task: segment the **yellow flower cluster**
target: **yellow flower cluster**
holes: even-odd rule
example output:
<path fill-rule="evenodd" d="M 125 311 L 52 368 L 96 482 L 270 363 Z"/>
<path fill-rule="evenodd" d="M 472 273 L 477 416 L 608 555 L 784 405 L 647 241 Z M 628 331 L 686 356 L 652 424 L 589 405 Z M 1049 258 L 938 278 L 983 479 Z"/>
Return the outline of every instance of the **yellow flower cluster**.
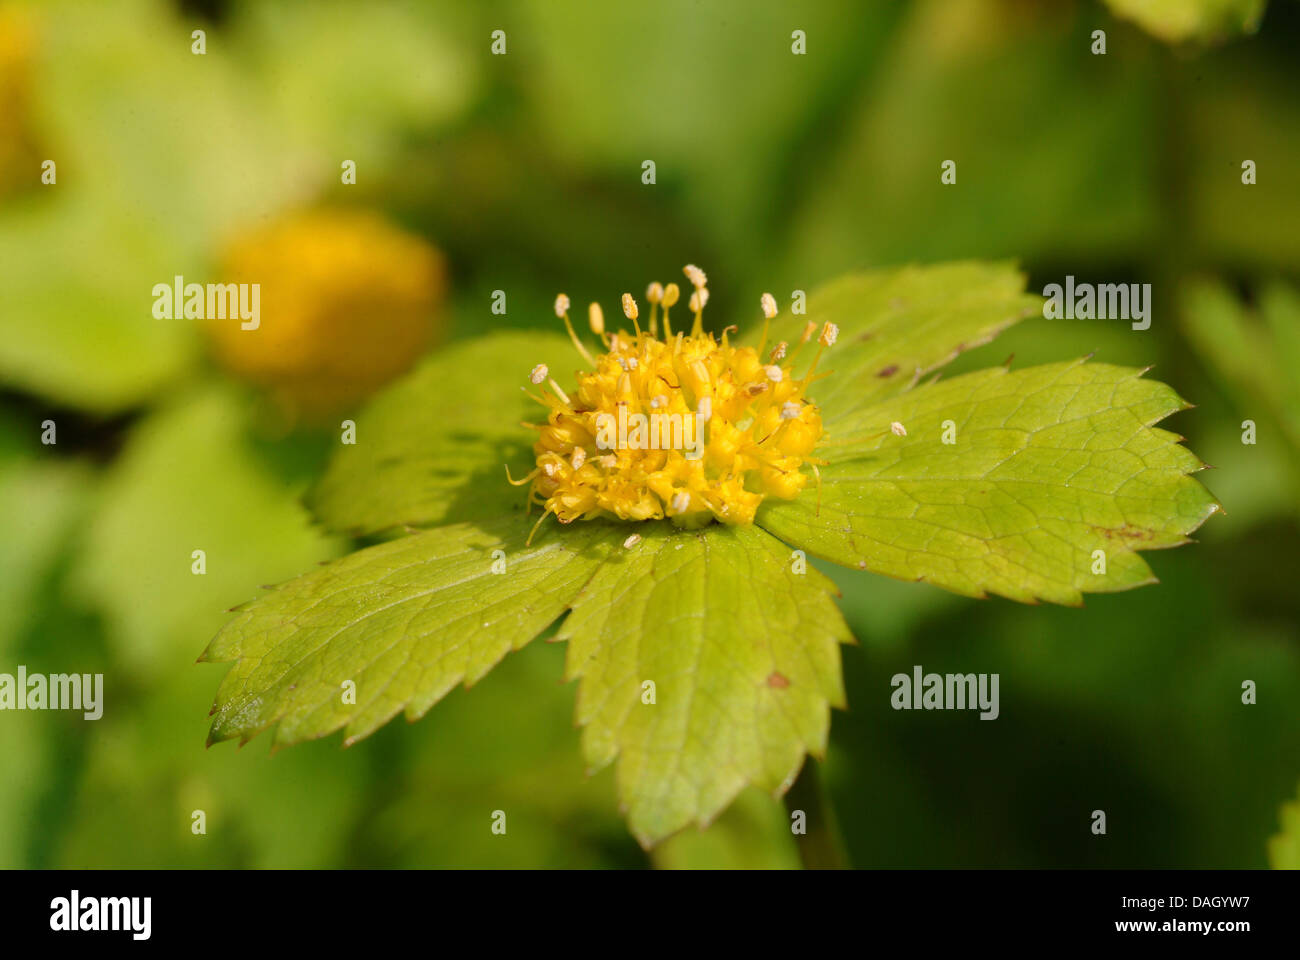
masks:
<path fill-rule="evenodd" d="M 764 358 L 767 334 L 758 348 L 730 344 L 726 329 L 719 340 L 702 330 L 702 311 L 708 299 L 707 278 L 698 267 L 684 268 L 694 288 L 689 304 L 695 319 L 690 333 L 672 331 L 669 313 L 681 294 L 676 284 L 652 284 L 646 292 L 652 309 L 647 330 L 638 325 L 639 308 L 631 294 L 623 294 L 623 310 L 635 331 L 607 334 L 600 306 L 590 305 L 589 324 L 607 350 L 594 358 L 577 338 L 568 316 L 569 298 L 557 297 L 556 310 L 592 371 L 578 373 L 576 390 L 567 394 L 540 364 L 532 370 L 531 382 L 550 386 L 533 396 L 549 410 L 546 424 L 529 424 L 538 430 L 535 470 L 517 483 L 531 482 L 530 499 L 563 522 L 604 516 L 633 521 L 666 518 L 689 528 L 717 520 L 733 524 L 750 524 L 763 498 L 794 499 L 808 482 L 801 468 L 807 462 L 815 473 L 820 463 L 810 457 L 823 432 L 819 410 L 806 394 L 822 350 L 834 342 L 837 328 L 828 323 L 820 334 L 817 355 L 802 377 L 795 376 L 794 361 L 817 327 L 810 323 L 793 351 L 782 341 Z M 764 293 L 760 304 L 768 321 L 777 314 L 774 298 Z M 657 313 L 662 305 L 662 336 Z"/>
<path fill-rule="evenodd" d="M 363 211 L 325 210 L 293 215 L 237 239 L 224 254 L 221 281 L 259 283 L 261 288 L 261 322 L 258 330 L 242 330 L 238 322 L 207 318 L 208 329 L 220 362 L 231 371 L 266 388 L 294 413 L 311 420 L 350 406 L 410 367 L 439 331 L 437 310 L 445 292 L 445 264 L 439 251 L 420 238 L 396 228 L 376 214 Z"/>

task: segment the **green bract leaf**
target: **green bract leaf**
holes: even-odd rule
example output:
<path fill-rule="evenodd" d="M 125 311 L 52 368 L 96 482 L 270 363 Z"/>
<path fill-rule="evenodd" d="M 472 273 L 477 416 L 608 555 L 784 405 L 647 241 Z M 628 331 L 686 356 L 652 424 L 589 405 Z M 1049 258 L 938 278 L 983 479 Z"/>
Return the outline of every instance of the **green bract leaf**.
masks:
<path fill-rule="evenodd" d="M 341 446 L 322 479 L 308 497 L 308 504 L 329 529 L 366 534 L 403 524 L 420 525 L 498 517 L 525 509 L 525 492 L 506 483 L 505 465 L 518 477 L 533 469 L 532 434 L 519 423 L 540 416 L 540 407 L 520 390 L 529 385 L 529 373 L 538 362 L 549 366 L 553 375 L 569 379 L 564 371 L 579 362 L 573 347 L 562 335 L 532 332 L 502 332 L 447 348 L 406 378 L 376 397 L 357 419 L 357 444 Z"/>
<path fill-rule="evenodd" d="M 1039 366 L 1016 372 L 996 368 L 921 387 L 842 418 L 818 451 L 831 462 L 823 469 L 820 511 L 812 484 L 797 501 L 764 503 L 757 523 L 788 542 L 836 562 L 904 579 L 924 580 L 972 597 L 992 593 L 1027 602 L 1080 603 L 1080 593 L 1122 590 L 1154 581 L 1148 566 L 1135 551 L 1180 545 L 1219 505 L 1189 473 L 1204 466 L 1173 434 L 1150 426 L 1187 405 L 1169 386 L 1140 378 L 1142 370 L 1075 362 Z M 904 426 L 906 437 L 891 432 L 893 422 Z"/>
<path fill-rule="evenodd" d="M 474 684 L 510 651 L 520 649 L 562 613 L 605 556 L 605 548 L 618 532 L 604 524 L 586 524 L 538 538 L 530 548 L 523 544 L 532 523 L 520 517 L 486 523 L 449 526 L 361 550 L 287 583 L 248 605 L 213 640 L 202 659 L 213 661 L 239 660 L 218 690 L 209 742 L 238 737 L 244 741 L 275 723 L 275 744 L 284 745 L 326 735 L 345 726 L 349 743 L 368 735 L 404 709 L 409 720 L 417 719 L 458 683 Z"/>
<path fill-rule="evenodd" d="M 711 526 L 695 532 L 679 531 L 663 524 L 643 524 L 643 541 L 600 567 L 573 606 L 556 639 L 569 641 L 566 676 L 580 679 L 576 720 L 583 726 L 583 752 L 593 770 L 619 758 L 616 781 L 634 835 L 646 846 L 693 822 L 706 825 L 749 783 L 777 793 L 789 787 L 809 750 L 820 757 L 826 745 L 830 705 L 844 705 L 838 645 L 851 639 L 832 597 L 834 586 L 816 571 L 796 572 L 789 548 L 754 527 Z"/>
<path fill-rule="evenodd" d="M 827 425 L 877 399 L 904 391 L 923 375 L 953 360 L 961 351 L 987 342 L 1007 327 L 1041 309 L 1041 298 L 1023 293 L 1025 279 L 1011 263 L 960 262 L 941 265 L 878 271 L 844 276 L 812 292 L 805 315 L 784 314 L 772 322 L 768 344 L 785 339 L 793 350 L 808 322 L 838 324 L 839 338 L 823 359 L 821 368 L 834 371 L 811 390 Z M 803 349 L 810 352 L 817 344 L 809 343 Z"/>

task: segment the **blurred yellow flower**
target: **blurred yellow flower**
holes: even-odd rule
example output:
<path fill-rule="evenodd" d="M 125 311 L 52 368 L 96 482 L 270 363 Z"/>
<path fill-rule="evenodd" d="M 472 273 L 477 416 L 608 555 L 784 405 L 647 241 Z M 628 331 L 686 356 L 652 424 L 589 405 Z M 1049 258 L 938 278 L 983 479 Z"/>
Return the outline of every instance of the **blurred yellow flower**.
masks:
<path fill-rule="evenodd" d="M 221 260 L 221 282 L 260 284 L 260 322 L 256 329 L 242 329 L 238 320 L 208 318 L 206 324 L 218 359 L 228 370 L 265 388 L 295 416 L 315 420 L 348 408 L 408 368 L 443 331 L 438 311 L 446 289 L 445 259 L 436 248 L 371 212 L 334 210 L 295 214 L 231 242 Z"/>
<path fill-rule="evenodd" d="M 36 27 L 26 13 L 13 5 L 0 4 L 0 195 L 6 194 L 25 184 L 38 183 L 39 171 L 30 118 L 32 71 L 36 47 Z"/>

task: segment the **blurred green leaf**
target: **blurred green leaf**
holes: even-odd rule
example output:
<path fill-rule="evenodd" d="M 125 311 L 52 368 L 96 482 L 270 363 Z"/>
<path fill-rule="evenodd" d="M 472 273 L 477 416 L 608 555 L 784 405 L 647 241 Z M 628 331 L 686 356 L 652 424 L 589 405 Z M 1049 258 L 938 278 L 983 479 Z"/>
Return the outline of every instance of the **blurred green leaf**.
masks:
<path fill-rule="evenodd" d="M 1072 361 L 1013 372 L 1001 367 L 921 387 L 844 417 L 839 426 L 842 445 L 824 444 L 821 499 L 811 486 L 796 502 L 764 502 L 756 522 L 787 542 L 833 561 L 904 579 L 921 579 L 972 597 L 993 593 L 1025 602 L 1081 603 L 1081 592 L 1110 592 L 1153 582 L 1151 571 L 1136 551 L 1180 545 L 1218 506 L 1201 484 L 1187 475 L 1203 466 L 1172 434 L 1150 426 L 1188 405 L 1167 385 L 1141 379 L 1141 370 Z M 1093 573 L 1095 550 L 1105 551 L 1105 572 Z M 906 436 L 893 435 L 893 422 L 902 423 Z M 948 420 L 953 443 L 942 442 Z"/>
<path fill-rule="evenodd" d="M 393 0 L 377 0 L 360 7 L 345 0 L 319 0 L 311 4 L 265 0 L 237 6 L 232 41 L 235 56 L 256 70 L 256 88 L 268 96 L 267 108 L 282 136 L 287 135 L 311 166 L 309 178 L 322 186 L 338 184 L 342 159 L 356 161 L 360 183 L 371 182 L 387 173 L 397 153 L 419 134 L 430 134 L 461 116 L 478 93 L 482 60 L 469 47 L 483 40 L 464 20 L 468 10 Z"/>
<path fill-rule="evenodd" d="M 53 192 L 74 191 L 81 202 L 112 212 L 122 230 L 139 231 L 170 246 L 173 260 L 182 264 L 204 255 L 229 232 L 306 196 L 290 143 L 266 108 L 266 92 L 251 83 L 218 33 L 209 29 L 204 55 L 191 53 L 193 20 L 178 17 L 172 4 L 151 0 L 120 0 L 114 4 L 58 0 L 43 10 L 46 46 L 38 89 L 48 137 L 59 147 L 59 181 Z M 137 291 L 142 312 L 148 318 L 149 286 Z"/>
<path fill-rule="evenodd" d="M 54 460 L 44 462 L 23 456 L 11 458 L 4 456 L 0 458 L 0 527 L 5 533 L 0 542 L 0 608 L 0 656 L 8 656 L 20 631 L 26 627 L 33 612 L 33 597 L 42 581 L 49 573 L 57 556 L 65 549 L 74 523 L 81 519 L 89 496 L 92 473 L 81 464 Z"/>
<path fill-rule="evenodd" d="M 1239 34 L 1255 32 L 1264 13 L 1267 0 L 1105 0 L 1116 15 L 1134 21 L 1151 34 L 1168 43 L 1222 40 Z"/>
<path fill-rule="evenodd" d="M 1089 32 L 1096 22 L 1077 5 L 923 0 L 903 6 L 902 23 L 873 66 L 860 96 L 836 120 L 823 152 L 809 163 L 787 235 L 786 275 L 794 279 L 827 276 L 869 265 L 956 259 L 972 255 L 1052 262 L 1145 257 L 1162 220 L 1160 139 L 1149 134 L 1162 116 L 1159 77 L 1150 58 L 1089 53 Z M 954 162 L 956 183 L 941 182 L 945 161 Z"/>
<path fill-rule="evenodd" d="M 585 777 L 573 733 L 573 687 L 562 683 L 564 647 L 555 643 L 534 643 L 524 652 L 508 657 L 471 691 L 451 691 L 428 721 L 409 729 L 387 729 L 357 749 L 376 749 L 400 743 L 409 759 L 404 779 L 385 778 L 379 804 L 366 818 L 358 843 L 364 866 L 504 868 L 641 866 L 645 855 L 628 834 L 617 809 L 609 776 Z M 498 810 L 506 816 L 506 833 L 492 833 L 493 813 Z"/>
<path fill-rule="evenodd" d="M 80 408 L 110 413 L 133 405 L 188 370 L 198 352 L 192 320 L 157 320 L 152 317 L 151 287 L 185 271 L 194 260 L 168 255 L 168 242 L 65 194 L 49 197 L 48 205 L 24 206 L 0 216 L 0 284 L 4 305 L 0 312 L 0 378 L 6 383 Z M 74 191 L 75 187 L 60 186 L 52 189 Z"/>
<path fill-rule="evenodd" d="M 1300 870 L 1300 794 L 1298 799 L 1285 804 L 1280 808 L 1279 817 L 1281 824 L 1281 831 L 1269 840 L 1268 847 L 1270 863 L 1273 869 Z"/>
<path fill-rule="evenodd" d="M 706 826 L 749 784 L 779 795 L 789 788 L 808 752 L 820 756 L 825 748 L 832 705 L 844 706 L 838 645 L 851 639 L 832 597 L 835 587 L 815 570 L 794 571 L 789 549 L 753 526 L 710 526 L 698 531 L 677 530 L 664 524 L 645 524 L 642 542 L 600 567 L 575 602 L 556 639 L 567 641 L 566 678 L 579 678 L 577 721 L 583 727 L 582 748 L 590 768 L 599 769 L 618 758 L 615 782 L 633 834 L 648 847 L 692 822 Z M 647 682 L 655 684 L 653 703 L 649 703 Z"/>
<path fill-rule="evenodd" d="M 140 696 L 116 681 L 120 670 L 108 673 L 105 715 L 78 738 L 84 754 L 73 789 L 71 807 L 49 866 L 60 868 L 330 868 L 347 861 L 347 840 L 368 795 L 373 771 L 368 758 L 356 752 L 340 752 L 335 744 L 319 743 L 269 756 L 263 751 L 202 750 L 206 718 L 194 706 L 211 694 L 212 670 L 178 662 Z M 205 832 L 194 832 L 194 811 L 203 811 Z"/>
<path fill-rule="evenodd" d="M 20 635 L 35 624 L 42 592 L 59 556 L 67 550 L 69 535 L 84 512 L 91 475 L 81 464 L 50 460 L 42 461 L 33 456 L 5 450 L 0 455 L 0 570 L 0 672 L 12 674 L 23 656 L 19 648 Z M 37 821 L 37 802 L 53 759 L 51 731 L 48 714 L 6 711 L 0 726 L 0 756 L 4 757 L 5 775 L 0 781 L 0 868 L 10 869 L 28 866 L 26 856 Z M 81 665 L 61 662 L 60 650 L 50 651 L 61 673 Z"/>
<path fill-rule="evenodd" d="M 255 453 L 249 436 L 255 429 L 249 404 L 229 386 L 203 387 L 137 424 L 126 447 L 103 480 L 74 576 L 75 591 L 105 613 L 111 646 L 138 677 L 154 678 L 177 663 L 192 664 L 196 638 L 213 633 L 224 619 L 222 611 L 247 597 L 264 579 L 287 576 L 337 552 L 337 546 L 312 529 L 294 491 Z M 205 551 L 206 574 L 193 573 L 195 550 Z"/>
<path fill-rule="evenodd" d="M 750 788 L 741 792 L 731 806 L 704 831 L 685 830 L 674 835 L 655 848 L 652 855 L 655 866 L 661 869 L 798 869 L 801 865 L 789 818 L 781 806 L 758 790 Z"/>
<path fill-rule="evenodd" d="M 1167 241 L 1174 247 L 1166 252 L 1178 268 L 1200 264 L 1202 269 L 1231 271 L 1248 277 L 1273 272 L 1293 274 L 1300 269 L 1300 232 L 1293 227 L 1300 218 L 1300 179 L 1290 174 L 1300 156 L 1300 101 L 1294 96 L 1295 76 L 1292 39 L 1285 61 L 1272 56 L 1257 43 L 1235 45 L 1201 55 L 1170 91 L 1178 98 L 1167 105 L 1176 119 L 1167 151 L 1176 156 L 1177 168 L 1170 164 L 1170 175 L 1177 178 L 1177 199 L 1171 203 L 1167 222 L 1178 230 Z"/>
<path fill-rule="evenodd" d="M 517 29 L 508 30 L 510 62 L 520 62 L 521 87 L 551 148 L 574 167 L 625 182 L 634 189 L 681 193 L 686 215 L 709 240 L 729 250 L 761 243 L 788 183 L 789 150 L 813 127 L 829 99 L 881 49 L 897 12 L 888 5 L 864 5 L 841 0 L 801 6 L 796 15 L 780 0 L 720 0 L 707 4 L 678 0 L 638 5 L 591 4 L 577 0 L 527 0 L 517 6 Z M 649 159 L 656 163 L 656 185 L 641 185 L 642 164 Z M 802 31 L 806 55 L 793 53 L 795 29 Z"/>
<path fill-rule="evenodd" d="M 374 398 L 357 419 L 357 444 L 341 446 L 307 501 L 312 510 L 329 529 L 368 533 L 406 524 L 419 525 L 493 518 L 524 508 L 525 492 L 506 483 L 507 463 L 517 477 L 526 474 L 533 466 L 530 434 L 519 422 L 540 416 L 540 405 L 522 392 L 536 363 L 544 363 L 556 374 L 580 362 L 571 343 L 556 334 L 518 331 L 496 333 L 445 349 L 410 375 Z"/>
<path fill-rule="evenodd" d="M 5 723 L 0 724 L 0 756 L 4 757 L 6 776 L 0 786 L 0 822 L 5 828 L 0 834 L 0 869 L 18 869 L 32 866 L 27 861 L 28 848 L 38 823 L 37 812 L 41 788 L 55 757 L 49 726 L 39 712 L 24 712 L 5 717 Z M 12 666 L 6 666 L 5 673 L 13 670 Z"/>
<path fill-rule="evenodd" d="M 1275 282 L 1260 289 L 1258 310 L 1247 310 L 1223 284 L 1210 281 L 1194 281 L 1184 290 L 1182 315 L 1189 339 L 1206 365 L 1225 382 L 1245 417 L 1253 419 L 1248 405 L 1256 405 L 1279 423 L 1293 447 L 1300 452 L 1300 383 L 1295 372 L 1300 369 L 1300 295 L 1293 287 Z"/>

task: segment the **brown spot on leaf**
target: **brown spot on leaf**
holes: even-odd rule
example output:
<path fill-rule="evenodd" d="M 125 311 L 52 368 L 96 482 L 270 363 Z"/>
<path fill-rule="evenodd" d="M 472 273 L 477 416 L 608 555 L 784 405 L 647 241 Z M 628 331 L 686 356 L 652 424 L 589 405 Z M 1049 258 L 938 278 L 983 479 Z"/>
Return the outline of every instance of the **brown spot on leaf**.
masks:
<path fill-rule="evenodd" d="M 767 683 L 769 687 L 776 689 L 784 689 L 790 686 L 790 681 L 784 675 L 774 670 L 767 678 Z"/>
<path fill-rule="evenodd" d="M 891 376 L 899 370 L 898 366 L 892 364 L 882 369 L 877 375 L 879 378 L 886 378 Z"/>
<path fill-rule="evenodd" d="M 1092 525 L 1091 529 L 1109 540 L 1151 540 L 1154 535 L 1153 531 L 1130 524 L 1126 524 L 1118 529 Z"/>

